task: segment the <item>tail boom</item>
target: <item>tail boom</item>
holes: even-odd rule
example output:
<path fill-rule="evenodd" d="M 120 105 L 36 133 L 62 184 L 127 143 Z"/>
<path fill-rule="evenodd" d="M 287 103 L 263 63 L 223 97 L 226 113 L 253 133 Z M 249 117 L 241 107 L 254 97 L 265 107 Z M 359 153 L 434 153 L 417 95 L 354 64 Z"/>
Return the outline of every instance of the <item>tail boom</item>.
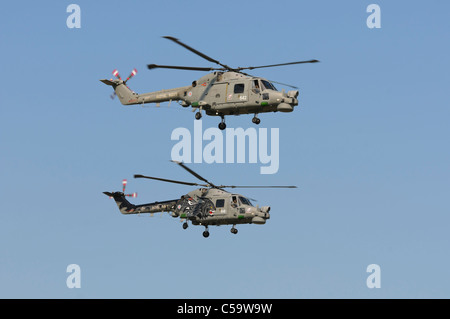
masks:
<path fill-rule="evenodd" d="M 112 86 L 120 101 L 124 105 L 132 105 L 150 103 L 158 103 L 163 102 L 183 100 L 191 86 L 188 86 L 158 91 L 140 94 L 135 93 L 127 87 L 125 81 L 117 79 L 113 80 L 101 79 L 101 82 L 107 85 Z"/>
<path fill-rule="evenodd" d="M 159 202 L 147 203 L 149 204 L 135 205 L 130 203 L 122 192 L 104 192 L 104 194 L 114 199 L 121 213 L 126 215 L 131 214 L 149 213 L 172 212 L 174 211 L 178 200 L 171 200 Z"/>

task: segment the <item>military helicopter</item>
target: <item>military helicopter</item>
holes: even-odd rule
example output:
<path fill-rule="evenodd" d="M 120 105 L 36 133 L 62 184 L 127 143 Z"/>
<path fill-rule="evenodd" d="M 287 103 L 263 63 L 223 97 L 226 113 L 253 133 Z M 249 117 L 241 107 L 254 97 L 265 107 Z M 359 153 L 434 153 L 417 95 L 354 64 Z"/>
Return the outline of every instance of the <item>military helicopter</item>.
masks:
<path fill-rule="evenodd" d="M 187 182 L 155 177 L 140 175 L 134 175 L 134 178 L 143 178 L 178 184 L 202 187 L 186 194 L 177 199 L 156 202 L 138 205 L 131 204 L 125 197 L 136 197 L 138 193 L 125 194 L 125 189 L 127 181 L 123 179 L 123 188 L 121 192 L 102 192 L 106 195 L 114 199 L 121 213 L 127 215 L 132 214 L 151 213 L 149 214 L 168 212 L 172 217 L 184 219 L 183 229 L 188 228 L 188 220 L 194 225 L 201 225 L 205 227 L 203 234 L 204 238 L 209 237 L 209 225 L 232 225 L 231 233 L 235 234 L 239 233 L 235 226 L 238 224 L 265 224 L 269 217 L 270 206 L 255 207 L 248 198 L 243 195 L 225 191 L 224 188 L 296 188 L 296 186 L 233 186 L 215 185 L 187 167 L 184 163 L 176 161 L 172 161 L 180 166 L 206 184 Z"/>
<path fill-rule="evenodd" d="M 256 124 L 260 124 L 259 113 L 276 112 L 292 112 L 298 103 L 299 90 L 291 90 L 286 93 L 284 88 L 280 93 L 272 83 L 277 83 L 297 89 L 297 87 L 269 80 L 259 77 L 255 77 L 243 72 L 243 70 L 249 70 L 288 65 L 320 62 L 316 60 L 300 61 L 285 63 L 260 66 L 241 67 L 233 68 L 214 59 L 181 42 L 176 38 L 169 36 L 162 37 L 170 40 L 205 59 L 210 62 L 217 64 L 222 67 L 196 67 L 150 64 L 146 65 L 150 70 L 158 68 L 197 71 L 214 71 L 194 81 L 188 86 L 181 87 L 147 93 L 138 94 L 128 88 L 126 82 L 137 73 L 136 68 L 124 82 L 116 69 L 112 72 L 116 79 L 103 79 L 99 81 L 113 87 L 115 94 L 123 105 L 130 105 L 150 103 L 156 103 L 176 101 L 183 107 L 192 106 L 193 111 L 197 110 L 195 117 L 198 121 L 202 116 L 202 111 L 211 116 L 221 116 L 221 121 L 218 126 L 222 131 L 226 128 L 225 115 L 255 114 L 251 121 Z"/>

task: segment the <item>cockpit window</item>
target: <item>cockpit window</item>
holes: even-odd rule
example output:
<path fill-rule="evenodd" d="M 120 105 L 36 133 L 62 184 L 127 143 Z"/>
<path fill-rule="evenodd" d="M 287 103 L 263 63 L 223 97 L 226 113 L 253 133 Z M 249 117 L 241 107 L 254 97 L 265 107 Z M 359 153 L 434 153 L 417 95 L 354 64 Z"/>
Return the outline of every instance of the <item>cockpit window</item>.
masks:
<path fill-rule="evenodd" d="M 245 198 L 246 197 L 239 196 L 239 199 L 242 204 L 245 205 L 253 206 L 249 199 Z"/>
<path fill-rule="evenodd" d="M 267 89 L 271 89 L 272 90 L 277 91 L 277 90 L 273 84 L 265 80 L 261 80 L 263 88 Z"/>

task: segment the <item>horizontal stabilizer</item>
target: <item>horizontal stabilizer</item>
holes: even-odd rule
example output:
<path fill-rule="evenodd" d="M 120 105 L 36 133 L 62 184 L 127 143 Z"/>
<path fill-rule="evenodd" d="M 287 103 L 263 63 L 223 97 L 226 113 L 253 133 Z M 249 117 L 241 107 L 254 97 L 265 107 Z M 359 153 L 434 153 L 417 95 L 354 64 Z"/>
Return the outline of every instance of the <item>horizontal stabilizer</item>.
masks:
<path fill-rule="evenodd" d="M 107 85 L 114 86 L 118 84 L 114 82 L 106 79 L 101 79 L 100 81 Z"/>

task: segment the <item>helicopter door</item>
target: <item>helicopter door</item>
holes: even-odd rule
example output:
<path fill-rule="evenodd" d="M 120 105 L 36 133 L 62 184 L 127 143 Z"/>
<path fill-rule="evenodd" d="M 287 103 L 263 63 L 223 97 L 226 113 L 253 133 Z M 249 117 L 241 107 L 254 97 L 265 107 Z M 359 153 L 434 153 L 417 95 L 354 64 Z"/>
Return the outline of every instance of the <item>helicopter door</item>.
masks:
<path fill-rule="evenodd" d="M 259 95 L 261 91 L 261 87 L 260 83 L 258 79 L 256 79 L 252 81 L 252 93 L 257 94 L 255 95 Z"/>
<path fill-rule="evenodd" d="M 237 210 L 238 206 L 239 206 L 239 202 L 237 196 L 233 195 L 231 198 L 231 202 L 230 207 L 231 205 L 232 210 Z"/>
<path fill-rule="evenodd" d="M 215 83 L 211 88 L 208 93 L 209 100 L 210 98 L 211 100 L 210 104 L 214 106 L 216 105 L 226 103 L 226 95 L 227 83 Z"/>
<path fill-rule="evenodd" d="M 232 195 L 231 197 L 230 208 L 231 212 L 236 216 L 236 215 L 240 214 L 241 210 L 240 205 L 241 207 L 241 203 L 237 195 Z"/>
<path fill-rule="evenodd" d="M 227 102 L 239 103 L 243 103 L 248 101 L 248 87 L 249 86 L 244 83 L 237 83 L 230 85 L 232 87 L 231 91 L 230 88 L 228 89 Z"/>
<path fill-rule="evenodd" d="M 255 79 L 251 81 L 251 85 L 252 85 L 250 93 L 251 95 L 250 99 L 252 103 L 259 104 L 261 100 L 261 96 L 262 86 L 259 80 L 260 79 Z"/>

